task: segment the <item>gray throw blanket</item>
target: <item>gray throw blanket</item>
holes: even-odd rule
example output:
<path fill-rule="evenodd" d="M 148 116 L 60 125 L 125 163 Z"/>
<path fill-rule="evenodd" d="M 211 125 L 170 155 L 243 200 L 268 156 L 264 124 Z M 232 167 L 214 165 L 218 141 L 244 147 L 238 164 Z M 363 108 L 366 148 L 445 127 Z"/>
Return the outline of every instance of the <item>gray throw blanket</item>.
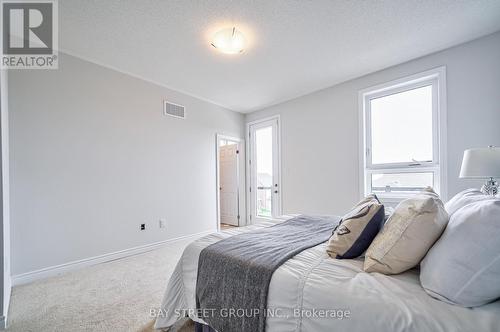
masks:
<path fill-rule="evenodd" d="M 315 246 L 328 240 L 340 219 L 336 217 L 320 217 L 300 216 L 285 222 L 265 228 L 233 236 L 210 245 L 201 251 L 199 258 L 196 292 L 196 303 L 198 309 L 205 309 L 203 318 L 211 327 L 220 332 L 233 332 L 237 331 L 248 332 L 264 331 L 266 318 L 268 290 L 271 278 L 275 270 L 290 258 L 308 248 Z M 238 310 L 240 314 L 229 315 L 231 309 Z"/>

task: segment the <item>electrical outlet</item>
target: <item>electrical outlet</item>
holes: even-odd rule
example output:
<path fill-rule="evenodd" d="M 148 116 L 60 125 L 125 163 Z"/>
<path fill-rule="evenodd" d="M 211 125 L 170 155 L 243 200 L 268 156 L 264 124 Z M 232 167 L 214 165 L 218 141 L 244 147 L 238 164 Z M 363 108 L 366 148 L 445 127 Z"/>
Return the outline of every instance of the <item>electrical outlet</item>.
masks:
<path fill-rule="evenodd" d="M 160 218 L 159 221 L 159 228 L 166 228 L 166 219 L 162 218 Z"/>
<path fill-rule="evenodd" d="M 146 224 L 140 224 L 140 230 L 145 230 L 146 228 Z"/>

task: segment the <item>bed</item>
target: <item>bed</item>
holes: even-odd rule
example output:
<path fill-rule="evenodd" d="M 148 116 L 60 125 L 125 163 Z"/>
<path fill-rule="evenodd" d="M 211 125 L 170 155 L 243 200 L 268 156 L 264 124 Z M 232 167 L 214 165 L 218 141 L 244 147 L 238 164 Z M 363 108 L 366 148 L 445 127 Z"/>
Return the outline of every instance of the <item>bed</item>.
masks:
<path fill-rule="evenodd" d="M 414 269 L 398 275 L 390 276 L 377 273 L 367 273 L 362 270 L 363 259 L 333 259 L 327 256 L 324 243 L 303 251 L 287 261 L 274 272 L 269 287 L 267 306 L 271 313 L 266 320 L 266 331 L 475 331 L 498 331 L 500 324 L 500 301 L 470 309 L 444 303 L 429 296 L 420 285 L 418 270 Z M 198 260 L 201 251 L 208 246 L 221 240 L 235 235 L 275 225 L 275 222 L 264 222 L 254 225 L 231 229 L 209 235 L 195 241 L 186 248 L 171 277 L 158 313 L 155 328 L 160 329 L 168 328 L 187 315 L 195 322 L 204 323 L 196 309 L 196 288 Z"/>

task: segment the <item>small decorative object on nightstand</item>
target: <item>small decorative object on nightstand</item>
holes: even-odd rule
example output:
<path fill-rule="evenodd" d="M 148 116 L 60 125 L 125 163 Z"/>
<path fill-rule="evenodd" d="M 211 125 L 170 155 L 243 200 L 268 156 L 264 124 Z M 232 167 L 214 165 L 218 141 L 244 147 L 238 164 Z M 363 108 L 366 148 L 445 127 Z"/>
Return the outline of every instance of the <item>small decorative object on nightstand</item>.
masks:
<path fill-rule="evenodd" d="M 498 147 L 489 146 L 488 148 L 478 148 L 465 150 L 461 167 L 460 178 L 483 178 L 488 179 L 481 189 L 483 193 L 494 196 L 498 193 L 499 184 L 494 178 L 500 178 L 500 148 Z"/>

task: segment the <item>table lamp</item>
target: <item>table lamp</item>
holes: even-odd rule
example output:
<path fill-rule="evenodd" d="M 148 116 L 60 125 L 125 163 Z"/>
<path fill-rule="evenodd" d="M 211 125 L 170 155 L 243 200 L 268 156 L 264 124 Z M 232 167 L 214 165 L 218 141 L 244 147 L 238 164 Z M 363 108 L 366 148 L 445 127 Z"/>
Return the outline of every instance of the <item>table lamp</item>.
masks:
<path fill-rule="evenodd" d="M 495 178 L 500 178 L 500 148 L 496 147 L 490 146 L 486 148 L 477 148 L 465 150 L 461 167 L 460 178 L 482 178 L 487 179 L 486 183 L 482 186 L 481 191 L 486 194 L 494 196 L 498 193 L 498 182 L 495 181 Z"/>

